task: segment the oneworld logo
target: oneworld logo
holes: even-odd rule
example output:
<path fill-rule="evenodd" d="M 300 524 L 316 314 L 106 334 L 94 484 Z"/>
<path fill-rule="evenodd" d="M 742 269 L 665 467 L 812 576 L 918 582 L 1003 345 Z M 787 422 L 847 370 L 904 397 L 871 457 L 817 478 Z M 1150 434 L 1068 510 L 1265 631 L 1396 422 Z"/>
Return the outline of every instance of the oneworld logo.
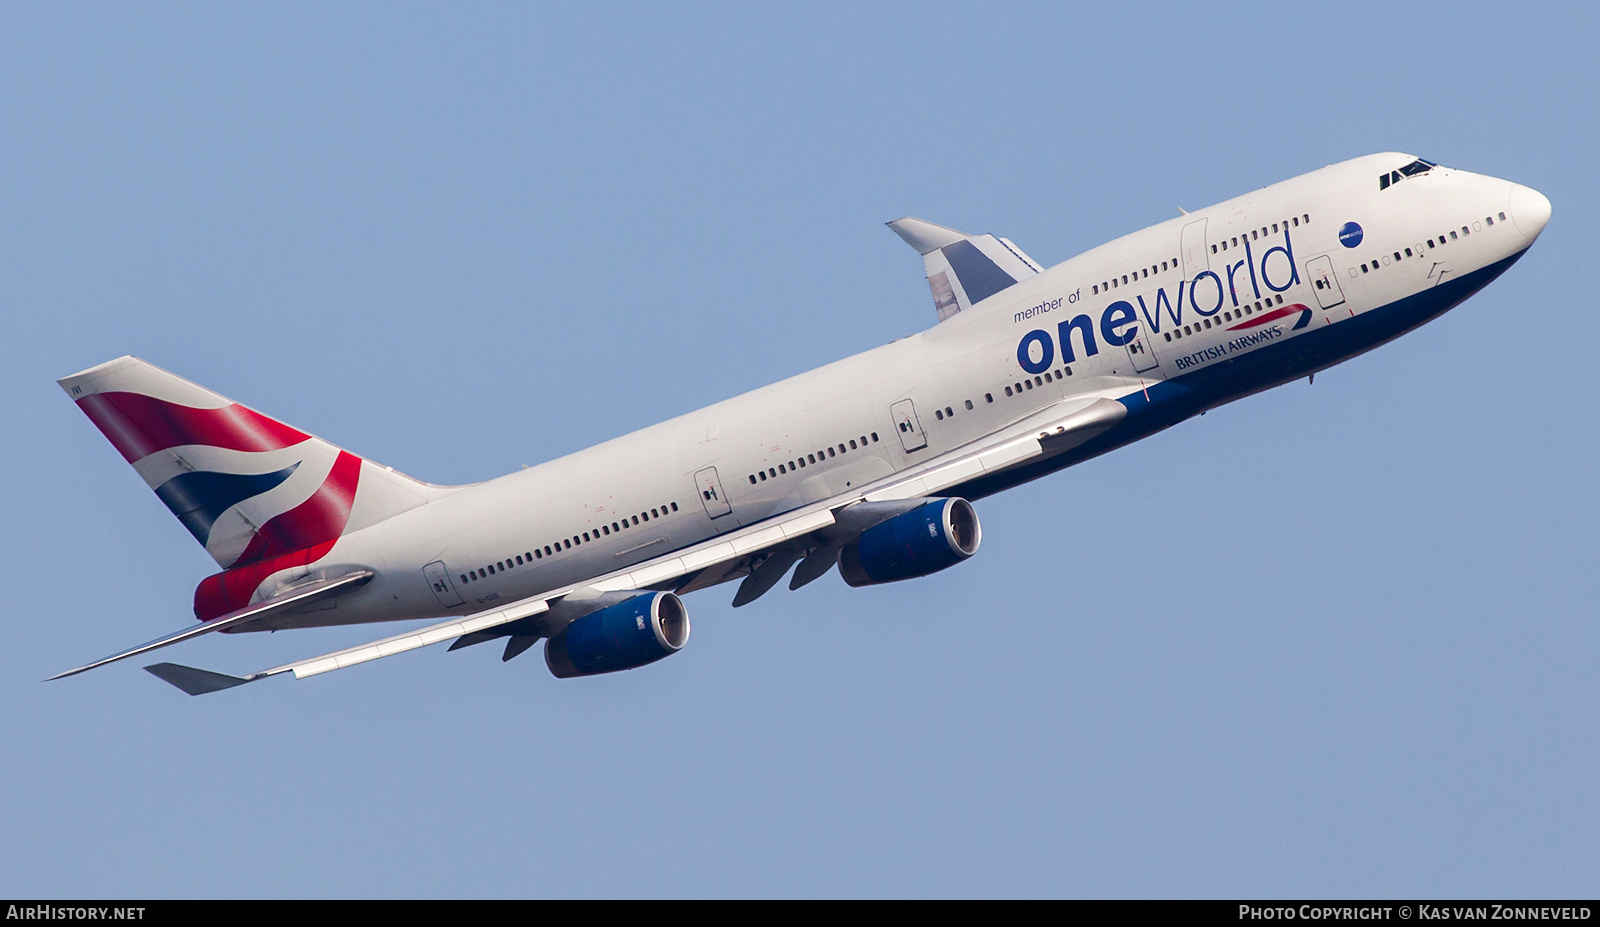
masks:
<path fill-rule="evenodd" d="M 1344 224 L 1339 230 L 1338 237 L 1341 244 L 1347 248 L 1356 248 L 1362 242 L 1364 235 L 1362 227 L 1355 222 L 1351 221 Z"/>
<path fill-rule="evenodd" d="M 1148 302 L 1143 294 L 1132 297 L 1136 303 L 1120 299 L 1105 307 L 1098 319 L 1087 313 L 1059 322 L 1054 333 L 1042 328 L 1027 332 L 1018 343 L 1016 358 L 1022 369 L 1033 375 L 1045 372 L 1060 358 L 1063 363 L 1073 363 L 1082 351 L 1083 358 L 1099 354 L 1101 341 L 1110 346 L 1124 346 L 1138 337 L 1142 324 L 1152 335 L 1183 326 L 1187 310 L 1191 323 L 1217 315 L 1226 307 L 1238 308 L 1242 301 L 1262 299 L 1264 290 L 1278 294 L 1300 283 L 1289 233 L 1285 228 L 1281 244 L 1273 244 L 1258 252 L 1258 242 L 1244 241 L 1243 260 L 1224 258 L 1215 270 L 1199 271 L 1192 280 L 1179 281 L 1174 291 L 1167 286 L 1157 288 Z M 1249 324 L 1256 325 L 1278 316 L 1265 314 Z M 1301 328 L 1309 318 L 1309 310 L 1294 328 Z M 1033 313 L 1017 313 L 1016 320 L 1021 321 Z M 1259 243 L 1266 246 L 1271 239 Z"/>

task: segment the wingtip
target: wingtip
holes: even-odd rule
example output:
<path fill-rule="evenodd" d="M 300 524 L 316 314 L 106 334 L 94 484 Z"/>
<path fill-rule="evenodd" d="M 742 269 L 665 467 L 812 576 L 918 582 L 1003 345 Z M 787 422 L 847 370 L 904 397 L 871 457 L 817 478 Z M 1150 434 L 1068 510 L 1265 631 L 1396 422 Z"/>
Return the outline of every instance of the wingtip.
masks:
<path fill-rule="evenodd" d="M 953 229 L 917 218 L 908 216 L 886 223 L 887 226 L 921 254 L 925 255 L 942 247 L 967 238 L 965 234 Z"/>
<path fill-rule="evenodd" d="M 52 681 L 68 677 L 82 673 L 103 664 L 100 661 L 95 663 L 86 665 L 58 673 L 44 679 L 44 682 Z"/>

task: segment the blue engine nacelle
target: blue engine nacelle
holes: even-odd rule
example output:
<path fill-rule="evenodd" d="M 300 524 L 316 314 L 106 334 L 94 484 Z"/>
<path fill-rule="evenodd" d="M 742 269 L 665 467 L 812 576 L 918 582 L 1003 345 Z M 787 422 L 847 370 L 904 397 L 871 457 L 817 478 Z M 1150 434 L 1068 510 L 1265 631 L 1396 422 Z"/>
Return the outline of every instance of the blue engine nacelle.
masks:
<path fill-rule="evenodd" d="M 642 594 L 576 619 L 546 642 L 545 655 L 548 667 L 557 678 L 568 678 L 631 669 L 657 661 L 681 649 L 689 638 L 690 627 L 685 606 L 676 595 L 666 592 Z"/>
<path fill-rule="evenodd" d="M 857 587 L 920 577 L 949 567 L 975 554 L 981 539 L 981 530 L 975 511 L 969 502 L 959 497 L 935 500 L 873 526 L 840 550 L 840 573 L 849 585 Z"/>

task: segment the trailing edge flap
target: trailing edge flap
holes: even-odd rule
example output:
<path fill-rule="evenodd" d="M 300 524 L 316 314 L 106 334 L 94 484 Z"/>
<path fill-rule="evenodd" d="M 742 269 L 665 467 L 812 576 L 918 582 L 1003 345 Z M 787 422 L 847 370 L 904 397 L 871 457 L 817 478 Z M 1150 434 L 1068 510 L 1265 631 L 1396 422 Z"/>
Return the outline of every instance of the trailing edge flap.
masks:
<path fill-rule="evenodd" d="M 80 673 L 113 662 L 181 642 L 204 634 L 236 627 L 275 612 L 333 595 L 352 586 L 364 584 L 374 575 L 371 570 L 359 569 L 336 577 L 320 579 L 292 586 L 278 596 L 246 606 L 207 622 L 194 625 L 177 632 L 83 666 L 49 677 L 48 681 Z M 177 685 L 173 680 L 158 673 L 164 679 Z"/>
<path fill-rule="evenodd" d="M 905 217 L 886 224 L 922 255 L 938 318 L 942 321 L 1043 270 L 1040 266 L 1008 240 L 988 234 L 974 236 L 916 218 Z"/>

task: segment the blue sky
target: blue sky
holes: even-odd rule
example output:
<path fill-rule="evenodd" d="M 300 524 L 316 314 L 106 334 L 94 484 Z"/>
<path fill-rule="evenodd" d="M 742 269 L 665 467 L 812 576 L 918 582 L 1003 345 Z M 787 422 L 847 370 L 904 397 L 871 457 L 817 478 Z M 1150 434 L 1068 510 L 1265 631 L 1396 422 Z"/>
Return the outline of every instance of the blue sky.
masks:
<path fill-rule="evenodd" d="M 1549 896 L 1591 894 L 1600 864 L 1596 575 L 1596 336 L 1585 215 L 1596 214 L 1596 15 L 1589 6 L 1152 6 L 776 5 L 7 5 L 0 13 L 0 306 L 8 329 L 2 551 L 13 584 L 0 663 L 0 893 L 9 896 Z M 43 676 L 184 626 L 194 585 L 215 567 L 52 381 L 131 352 L 379 461 L 437 483 L 478 480 L 553 457 L 928 327 L 934 316 L 918 258 L 881 223 L 905 215 L 1011 238 L 1046 265 L 1151 223 L 1351 156 L 1392 149 L 1533 185 L 1553 200 L 1554 220 L 1529 256 L 1485 292 L 1420 331 L 1317 377 L 1233 404 L 1119 452 L 980 503 L 984 549 L 962 566 L 920 581 L 853 591 L 834 578 L 733 611 L 731 585 L 689 596 L 694 639 L 670 661 L 608 678 L 555 681 L 536 653 L 502 666 L 496 648 L 430 649 L 303 682 L 279 680 L 192 700 L 127 664 L 44 685 Z M 241 673 L 383 635 L 358 628 L 201 639 L 167 652 L 177 661 Z"/>

